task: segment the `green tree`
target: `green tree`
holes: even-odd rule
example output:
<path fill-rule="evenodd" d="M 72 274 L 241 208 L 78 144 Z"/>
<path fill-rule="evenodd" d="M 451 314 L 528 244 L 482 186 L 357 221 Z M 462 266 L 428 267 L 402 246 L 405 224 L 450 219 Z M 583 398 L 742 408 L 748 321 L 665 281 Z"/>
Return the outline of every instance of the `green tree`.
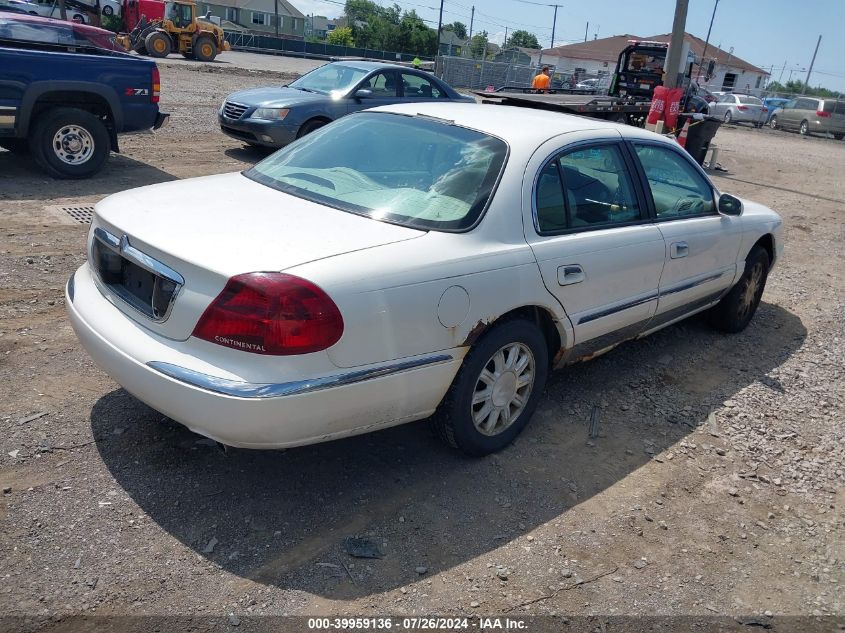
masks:
<path fill-rule="evenodd" d="M 345 15 L 349 22 L 356 45 L 365 48 L 414 54 L 434 53 L 437 43 L 436 33 L 412 10 L 403 12 L 399 5 L 383 7 L 370 0 L 347 0 L 345 6 Z"/>
<path fill-rule="evenodd" d="M 466 39 L 467 35 L 467 29 L 466 25 L 461 22 L 456 21 L 450 24 L 443 25 L 443 30 L 453 31 L 457 37 L 461 39 Z"/>
<path fill-rule="evenodd" d="M 354 42 L 352 29 L 347 26 L 337 28 L 327 34 L 327 43 L 340 46 L 354 46 Z"/>
<path fill-rule="evenodd" d="M 484 59 L 486 56 L 488 39 L 488 35 L 487 31 L 482 31 L 472 36 L 470 43 L 470 51 L 471 57 L 475 59 L 477 58 Z"/>
<path fill-rule="evenodd" d="M 795 95 L 805 94 L 811 96 L 826 98 L 840 98 L 844 96 L 843 93 L 827 89 L 820 86 L 816 87 L 809 87 L 805 92 L 803 81 L 795 79 L 782 84 L 776 81 L 769 83 L 765 90 L 770 94 L 774 93 Z"/>
<path fill-rule="evenodd" d="M 521 47 L 535 49 L 540 49 L 541 47 L 536 36 L 536 35 L 525 30 L 515 30 L 505 43 L 504 48 L 515 47 Z"/>

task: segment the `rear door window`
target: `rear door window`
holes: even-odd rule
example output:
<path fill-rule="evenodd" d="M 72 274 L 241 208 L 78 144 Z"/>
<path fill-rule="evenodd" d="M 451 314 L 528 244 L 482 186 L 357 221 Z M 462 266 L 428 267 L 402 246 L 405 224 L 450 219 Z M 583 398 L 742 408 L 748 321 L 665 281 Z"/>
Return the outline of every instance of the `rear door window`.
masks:
<path fill-rule="evenodd" d="M 795 108 L 801 110 L 816 110 L 818 107 L 818 101 L 813 99 L 801 98 L 796 101 Z"/>
<path fill-rule="evenodd" d="M 569 151 L 547 163 L 539 176 L 535 193 L 535 203 L 539 232 L 546 234 L 572 229 L 607 228 L 611 226 L 628 224 L 642 219 L 642 211 L 638 203 L 627 166 L 618 145 L 608 144 Z"/>

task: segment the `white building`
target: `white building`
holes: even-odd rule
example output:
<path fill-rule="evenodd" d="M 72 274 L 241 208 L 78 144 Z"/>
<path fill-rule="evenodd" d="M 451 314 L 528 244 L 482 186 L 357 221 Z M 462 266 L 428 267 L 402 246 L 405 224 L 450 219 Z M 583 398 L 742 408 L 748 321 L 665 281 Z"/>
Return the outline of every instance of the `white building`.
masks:
<path fill-rule="evenodd" d="M 672 34 L 666 34 L 644 37 L 626 34 L 537 51 L 531 55 L 532 65 L 547 64 L 555 67 L 558 72 L 580 70 L 581 74 L 596 75 L 613 72 L 620 52 L 627 46 L 630 40 L 639 40 L 669 42 Z M 687 33 L 685 37 L 697 59 L 702 60 L 700 83 L 712 91 L 733 91 L 757 94 L 765 87 L 769 76 L 768 72 L 749 63 L 738 57 L 711 44 L 707 45 L 706 56 L 704 40 Z M 715 62 L 713 76 L 707 78 L 706 73 L 711 59 Z M 698 76 L 698 66 L 693 69 L 694 76 Z"/>

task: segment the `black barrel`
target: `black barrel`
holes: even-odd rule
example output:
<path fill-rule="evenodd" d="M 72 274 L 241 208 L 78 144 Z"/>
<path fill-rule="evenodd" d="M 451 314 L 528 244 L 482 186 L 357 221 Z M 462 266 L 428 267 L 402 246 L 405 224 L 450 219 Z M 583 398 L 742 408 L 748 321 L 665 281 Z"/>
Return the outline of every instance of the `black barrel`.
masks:
<path fill-rule="evenodd" d="M 689 119 L 690 125 L 685 146 L 686 151 L 702 166 L 711 142 L 722 122 L 720 118 L 708 116 L 701 120 L 696 120 L 683 114 L 679 115 L 678 129 L 681 130 L 686 120 Z"/>

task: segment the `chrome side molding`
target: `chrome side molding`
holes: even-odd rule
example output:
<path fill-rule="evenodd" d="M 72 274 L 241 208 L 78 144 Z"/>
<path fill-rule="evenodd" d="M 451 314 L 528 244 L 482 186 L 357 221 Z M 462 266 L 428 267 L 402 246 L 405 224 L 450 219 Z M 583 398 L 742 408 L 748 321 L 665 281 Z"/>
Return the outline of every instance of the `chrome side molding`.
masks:
<path fill-rule="evenodd" d="M 439 354 L 433 356 L 398 362 L 378 367 L 304 380 L 281 383 L 253 383 L 238 381 L 217 377 L 169 363 L 158 361 L 147 361 L 147 366 L 164 375 L 192 386 L 208 391 L 234 397 L 253 399 L 274 398 L 304 394 L 326 389 L 350 385 L 372 379 L 453 360 L 450 354 Z"/>

